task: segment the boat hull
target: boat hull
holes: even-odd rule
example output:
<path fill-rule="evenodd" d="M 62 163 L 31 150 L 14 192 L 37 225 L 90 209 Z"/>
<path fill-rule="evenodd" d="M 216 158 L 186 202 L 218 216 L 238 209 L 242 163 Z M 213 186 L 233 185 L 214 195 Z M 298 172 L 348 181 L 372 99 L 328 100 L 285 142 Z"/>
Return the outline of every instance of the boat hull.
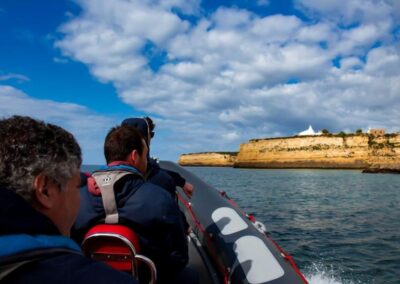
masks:
<path fill-rule="evenodd" d="M 308 283 L 298 269 L 292 258 L 277 245 L 267 233 L 262 224 L 256 221 L 254 217 L 246 214 L 223 192 L 219 191 L 206 183 L 189 171 L 171 162 L 161 162 L 160 167 L 178 172 L 189 182 L 194 185 L 195 190 L 192 198 L 188 199 L 182 190 L 178 189 L 178 197 L 180 205 L 185 214 L 192 229 L 192 246 L 196 247 L 197 252 L 204 255 L 200 258 L 205 264 L 212 283 L 266 283 L 283 284 Z"/>

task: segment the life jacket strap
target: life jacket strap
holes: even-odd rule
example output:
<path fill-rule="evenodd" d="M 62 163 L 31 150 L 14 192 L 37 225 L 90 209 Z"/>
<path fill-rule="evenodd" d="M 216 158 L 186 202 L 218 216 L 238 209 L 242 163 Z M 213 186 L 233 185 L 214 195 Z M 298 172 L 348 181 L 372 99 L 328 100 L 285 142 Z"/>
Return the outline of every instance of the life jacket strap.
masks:
<path fill-rule="evenodd" d="M 119 224 L 119 216 L 115 197 L 114 186 L 116 182 L 122 178 L 127 175 L 135 174 L 129 171 L 124 171 L 115 170 L 111 171 L 104 171 L 94 172 L 92 175 L 96 182 L 101 192 L 102 200 L 105 213 L 105 224 Z"/>

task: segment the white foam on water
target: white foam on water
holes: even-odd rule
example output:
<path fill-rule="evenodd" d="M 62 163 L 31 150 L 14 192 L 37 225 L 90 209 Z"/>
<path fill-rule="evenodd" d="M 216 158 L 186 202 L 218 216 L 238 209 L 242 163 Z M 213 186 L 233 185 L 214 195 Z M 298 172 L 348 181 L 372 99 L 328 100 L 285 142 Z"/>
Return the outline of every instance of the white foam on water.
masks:
<path fill-rule="evenodd" d="M 324 265 L 320 263 L 315 263 L 308 267 L 304 269 L 303 270 L 304 274 L 309 283 L 310 284 L 357 284 L 362 282 L 351 280 L 345 280 L 341 279 L 340 272 L 340 271 L 335 270 L 332 268 L 328 268 Z"/>
<path fill-rule="evenodd" d="M 319 273 L 310 275 L 306 275 L 307 281 L 308 279 L 309 284 L 344 284 L 333 277 L 325 275 L 325 273 L 321 272 L 323 273 Z"/>

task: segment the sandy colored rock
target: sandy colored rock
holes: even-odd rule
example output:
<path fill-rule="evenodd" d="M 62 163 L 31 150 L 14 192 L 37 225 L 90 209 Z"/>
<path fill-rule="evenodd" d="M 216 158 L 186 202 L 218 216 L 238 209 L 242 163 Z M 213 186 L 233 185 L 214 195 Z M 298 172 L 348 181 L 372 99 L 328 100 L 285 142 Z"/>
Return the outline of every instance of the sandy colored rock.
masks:
<path fill-rule="evenodd" d="M 385 171 L 387 169 L 393 172 L 400 170 L 400 134 L 390 134 L 383 136 L 375 137 L 367 134 L 355 135 L 350 134 L 345 136 L 334 135 L 318 136 L 301 136 L 277 138 L 255 139 L 240 145 L 240 149 L 239 153 L 227 153 L 215 152 L 184 154 L 180 157 L 179 164 L 185 166 L 227 166 L 257 168 L 312 168 L 347 169 L 369 169 L 373 172 Z"/>
<path fill-rule="evenodd" d="M 400 167 L 400 135 L 394 134 L 377 137 L 365 134 L 361 135 L 331 136 L 316 136 L 277 138 L 251 140 L 247 143 L 241 144 L 239 153 L 236 161 L 234 167 L 269 168 L 331 168 L 354 169 L 362 169 L 370 167 L 387 167 L 395 169 Z"/>
<path fill-rule="evenodd" d="M 178 163 L 183 166 L 211 166 L 232 167 L 236 160 L 237 153 L 228 153 L 210 152 L 208 153 L 198 153 L 184 154 L 180 156 Z"/>

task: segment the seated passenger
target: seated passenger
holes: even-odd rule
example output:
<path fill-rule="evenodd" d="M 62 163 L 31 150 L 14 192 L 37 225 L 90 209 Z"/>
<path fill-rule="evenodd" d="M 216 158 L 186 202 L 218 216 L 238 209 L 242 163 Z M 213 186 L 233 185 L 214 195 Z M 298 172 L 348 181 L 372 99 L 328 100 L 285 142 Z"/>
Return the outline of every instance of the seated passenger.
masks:
<path fill-rule="evenodd" d="M 175 199 L 175 194 L 176 186 L 181 187 L 188 196 L 191 197 L 193 192 L 193 185 L 186 181 L 179 173 L 172 171 L 161 169 L 156 160 L 152 158 L 148 154 L 148 166 L 146 172 L 146 176 L 149 181 L 160 186 L 169 191 Z M 150 153 L 150 147 L 151 139 L 153 138 L 155 125 L 150 117 L 145 117 L 143 118 L 131 118 L 125 119 L 122 123 L 122 125 L 127 125 L 135 127 L 143 136 L 148 147 Z"/>
<path fill-rule="evenodd" d="M 145 181 L 143 175 L 146 171 L 148 148 L 140 133 L 134 128 L 129 126 L 119 126 L 110 130 L 105 140 L 104 149 L 105 156 L 108 166 L 92 173 L 98 187 L 81 190 L 81 208 L 75 226 L 78 238 L 83 236 L 93 225 L 100 223 L 119 223 L 130 227 L 138 234 L 141 244 L 141 253 L 154 261 L 157 268 L 159 283 L 194 283 L 189 280 L 176 282 L 176 278 L 186 272 L 185 267 L 188 261 L 188 246 L 183 224 L 177 204 L 165 190 L 149 182 Z M 116 204 L 116 208 L 108 204 Z M 114 190 L 111 194 L 108 189 Z"/>
<path fill-rule="evenodd" d="M 122 123 L 122 125 L 127 125 L 135 127 L 142 135 L 149 149 L 147 157 L 147 162 L 148 162 L 145 175 L 146 180 L 165 189 L 171 194 L 172 198 L 176 199 L 176 186 L 182 187 L 185 193 L 191 198 L 193 191 L 193 186 L 184 179 L 179 173 L 172 171 L 161 169 L 157 161 L 150 157 L 150 146 L 151 140 L 154 135 L 154 131 L 155 125 L 150 117 L 145 117 L 143 118 L 131 118 L 125 119 Z M 190 225 L 186 219 L 185 215 L 181 210 L 180 214 L 183 220 L 185 232 L 190 233 Z"/>
<path fill-rule="evenodd" d="M 69 232 L 78 212 L 80 198 L 79 198 L 81 154 L 80 148 L 73 136 L 62 128 L 26 117 L 15 116 L 10 118 L 0 120 L 0 279 L 0 283 L 69 283 L 74 284 L 85 283 L 137 283 L 134 279 L 127 274 L 113 270 L 104 264 L 93 261 L 83 256 L 78 245 L 69 238 Z"/>

